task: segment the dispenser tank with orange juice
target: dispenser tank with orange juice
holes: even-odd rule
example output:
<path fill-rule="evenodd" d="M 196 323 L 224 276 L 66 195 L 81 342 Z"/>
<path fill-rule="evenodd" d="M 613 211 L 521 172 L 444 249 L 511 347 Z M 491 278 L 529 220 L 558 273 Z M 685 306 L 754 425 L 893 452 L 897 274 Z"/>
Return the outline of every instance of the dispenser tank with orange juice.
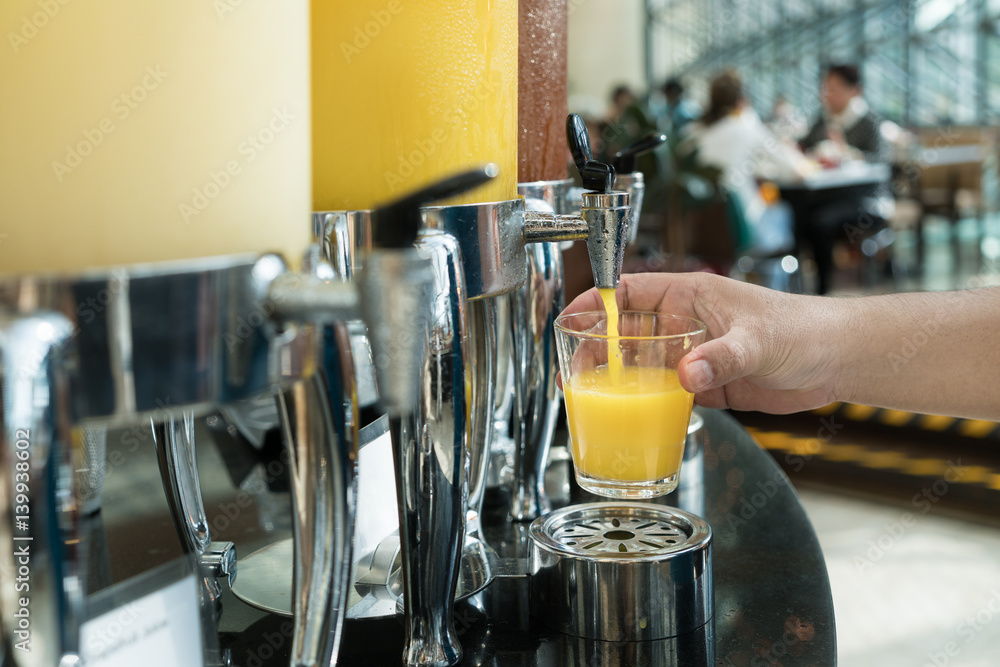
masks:
<path fill-rule="evenodd" d="M 0 5 L 0 26 L 6 38 L 0 56 L 0 176 L 0 274 L 77 271 L 86 268 L 253 252 L 280 251 L 295 264 L 310 240 L 308 5 L 303 1 L 238 3 L 177 0 L 165 7 L 122 0 L 97 0 L 81 3 L 10 0 Z"/>
<path fill-rule="evenodd" d="M 363 210 L 471 166 L 492 163 L 499 165 L 499 175 L 494 182 L 450 203 L 506 201 L 516 198 L 517 122 L 517 0 L 449 0 L 409 3 L 398 0 L 367 0 L 359 2 L 312 1 L 313 154 L 314 210 Z"/>

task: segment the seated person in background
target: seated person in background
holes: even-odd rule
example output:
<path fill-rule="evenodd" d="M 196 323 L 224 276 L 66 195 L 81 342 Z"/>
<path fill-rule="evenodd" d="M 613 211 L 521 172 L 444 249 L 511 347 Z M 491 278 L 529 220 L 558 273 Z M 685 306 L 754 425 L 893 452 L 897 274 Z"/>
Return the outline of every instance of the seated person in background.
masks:
<path fill-rule="evenodd" d="M 815 151 L 821 159 L 836 163 L 853 159 L 863 159 L 870 162 L 886 162 L 888 158 L 880 130 L 881 120 L 869 107 L 863 96 L 858 66 L 849 64 L 829 66 L 821 89 L 825 109 L 799 143 L 804 151 Z"/>
<path fill-rule="evenodd" d="M 791 210 L 781 201 L 769 205 L 761 195 L 756 179 L 799 180 L 807 173 L 811 166 L 797 150 L 781 142 L 763 123 L 744 98 L 740 77 L 731 71 L 714 78 L 711 84 L 709 107 L 701 120 L 688 126 L 688 133 L 676 150 L 682 161 L 685 155 L 693 158 L 697 165 L 716 169 L 720 172 L 719 181 L 737 201 L 750 232 L 749 246 L 737 250 L 749 249 L 760 255 L 777 253 L 793 245 Z"/>
<path fill-rule="evenodd" d="M 829 66 L 822 88 L 824 111 L 800 142 L 802 150 L 810 151 L 819 162 L 833 166 L 853 160 L 862 160 L 872 163 L 889 163 L 890 148 L 881 133 L 881 119 L 869 107 L 862 95 L 860 76 L 856 65 Z M 800 238 L 811 243 L 819 276 L 818 293 L 823 294 L 828 291 L 833 268 L 832 252 L 834 241 L 850 230 L 878 230 L 893 213 L 893 202 L 887 183 L 859 187 L 847 193 L 838 192 L 833 200 L 820 202 L 807 210 L 795 210 Z"/>

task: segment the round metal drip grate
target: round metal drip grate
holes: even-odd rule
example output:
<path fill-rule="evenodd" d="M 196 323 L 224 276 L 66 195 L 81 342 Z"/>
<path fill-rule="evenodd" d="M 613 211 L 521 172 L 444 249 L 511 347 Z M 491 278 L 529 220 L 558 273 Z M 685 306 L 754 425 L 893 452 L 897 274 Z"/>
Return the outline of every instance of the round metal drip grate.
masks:
<path fill-rule="evenodd" d="M 711 526 L 699 517 L 679 509 L 646 503 L 622 502 L 601 502 L 564 507 L 534 521 L 529 528 L 530 545 L 529 566 L 532 613 L 545 625 L 565 634 L 607 641 L 650 641 L 679 635 L 703 626 L 712 616 Z"/>
<path fill-rule="evenodd" d="M 592 558 L 651 557 L 666 556 L 703 543 L 711 532 L 709 526 L 698 517 L 664 506 L 634 503 L 593 503 L 564 508 L 535 521 L 530 528 L 532 539 L 541 546 L 564 554 Z"/>
<path fill-rule="evenodd" d="M 685 542 L 690 536 L 689 527 L 677 525 L 671 522 L 650 520 L 642 517 L 630 517 L 606 516 L 587 520 L 581 520 L 566 524 L 553 526 L 552 538 L 566 547 L 584 553 L 641 553 L 673 549 L 679 543 Z"/>

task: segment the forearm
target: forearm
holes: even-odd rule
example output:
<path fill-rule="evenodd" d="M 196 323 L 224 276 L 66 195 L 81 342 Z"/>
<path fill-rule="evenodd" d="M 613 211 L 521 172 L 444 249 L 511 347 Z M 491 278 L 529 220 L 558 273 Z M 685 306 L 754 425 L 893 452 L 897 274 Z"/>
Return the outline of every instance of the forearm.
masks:
<path fill-rule="evenodd" d="M 951 416 L 1000 420 L 1000 287 L 958 292 L 904 294 L 854 299 L 836 299 L 835 311 L 840 322 L 834 344 L 838 344 L 841 362 L 834 392 L 839 400 L 876 406 Z"/>

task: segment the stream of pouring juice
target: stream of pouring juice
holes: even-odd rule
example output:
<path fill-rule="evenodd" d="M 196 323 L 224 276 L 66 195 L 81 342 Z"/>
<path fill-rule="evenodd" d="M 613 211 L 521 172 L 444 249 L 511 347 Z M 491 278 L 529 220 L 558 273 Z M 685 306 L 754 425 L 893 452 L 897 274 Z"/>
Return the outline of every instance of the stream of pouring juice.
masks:
<path fill-rule="evenodd" d="M 693 403 L 693 395 L 681 387 L 676 371 L 666 368 L 642 367 L 625 367 L 617 384 L 610 383 L 600 367 L 576 373 L 564 387 L 574 464 L 578 470 L 593 477 L 627 481 L 648 481 L 665 479 L 679 472 Z"/>
<path fill-rule="evenodd" d="M 281 251 L 289 262 L 297 265 L 311 239 L 310 194 L 309 18 L 307 0 L 257 0 L 240 4 L 194 0 L 139 2 L 132 0 L 91 0 L 87 2 L 4 0 L 0 5 L 0 26 L 5 48 L 0 49 L 0 251 L 0 274 L 78 271 L 82 269 L 252 252 Z"/>
<path fill-rule="evenodd" d="M 600 288 L 599 292 L 607 314 L 607 348 L 609 379 L 611 386 L 621 385 L 622 367 L 622 356 L 618 340 L 619 332 L 618 328 L 619 314 L 616 301 L 616 288 Z"/>

